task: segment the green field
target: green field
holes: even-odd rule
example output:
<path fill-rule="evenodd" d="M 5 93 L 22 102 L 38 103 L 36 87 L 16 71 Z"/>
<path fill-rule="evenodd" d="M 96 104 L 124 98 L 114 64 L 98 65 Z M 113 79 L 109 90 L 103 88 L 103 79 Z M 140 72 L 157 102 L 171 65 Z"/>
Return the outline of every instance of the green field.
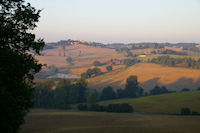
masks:
<path fill-rule="evenodd" d="M 178 116 L 156 115 L 134 114 L 126 114 L 108 113 L 86 112 L 69 112 L 62 110 L 32 110 L 26 118 L 26 124 L 22 126 L 22 133 L 199 133 L 200 129 L 199 122 L 200 124 L 200 116 Z"/>
<path fill-rule="evenodd" d="M 116 100 L 101 102 L 101 104 L 105 105 L 113 103 L 129 103 L 134 108 L 136 112 L 153 113 L 157 113 L 176 114 L 180 114 L 181 107 L 182 108 L 187 107 L 194 111 L 200 112 L 200 91 L 193 91 L 189 92 L 183 92 L 167 94 L 151 96 L 144 97 L 140 98 L 130 99 L 124 99 Z"/>

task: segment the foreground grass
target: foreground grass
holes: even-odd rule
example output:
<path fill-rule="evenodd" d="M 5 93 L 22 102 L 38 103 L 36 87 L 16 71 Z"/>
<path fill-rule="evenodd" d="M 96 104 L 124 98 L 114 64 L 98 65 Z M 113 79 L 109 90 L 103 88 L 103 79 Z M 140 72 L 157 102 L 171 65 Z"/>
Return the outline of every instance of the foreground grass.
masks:
<path fill-rule="evenodd" d="M 106 105 L 113 103 L 128 103 L 133 106 L 133 107 L 137 112 L 156 113 L 176 114 L 180 114 L 180 112 L 181 108 L 188 107 L 193 111 L 195 111 L 200 112 L 200 91 L 193 91 L 189 92 L 183 92 L 167 94 L 151 96 L 139 98 L 132 99 L 134 98 L 126 99 L 122 99 L 109 101 L 101 102 L 101 104 Z"/>
<path fill-rule="evenodd" d="M 22 133 L 199 133 L 200 129 L 199 122 L 200 124 L 200 117 L 196 116 L 172 116 L 152 115 L 130 114 L 105 113 L 89 112 L 69 112 L 61 110 L 32 110 L 29 114 L 26 119 L 26 124 L 22 126 Z"/>

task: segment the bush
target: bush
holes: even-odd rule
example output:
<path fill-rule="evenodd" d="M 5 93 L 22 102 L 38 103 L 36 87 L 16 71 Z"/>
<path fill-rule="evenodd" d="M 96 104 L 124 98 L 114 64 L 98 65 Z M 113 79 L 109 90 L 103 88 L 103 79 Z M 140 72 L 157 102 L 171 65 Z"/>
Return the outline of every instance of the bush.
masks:
<path fill-rule="evenodd" d="M 195 111 L 192 111 L 192 115 L 200 115 L 200 113 Z"/>
<path fill-rule="evenodd" d="M 110 65 L 106 67 L 107 71 L 109 72 L 113 70 L 113 69 L 112 65 Z"/>
<path fill-rule="evenodd" d="M 152 95 L 156 95 L 169 93 L 168 89 L 164 86 L 160 87 L 159 86 L 155 86 L 151 91 L 150 89 L 150 94 Z"/>
<path fill-rule="evenodd" d="M 98 61 L 94 61 L 93 64 L 95 66 L 103 66 L 104 64 Z"/>
<path fill-rule="evenodd" d="M 180 91 L 185 92 L 190 91 L 190 89 L 186 88 L 184 88 Z"/>
<path fill-rule="evenodd" d="M 93 104 L 89 106 L 89 111 L 95 111 L 100 112 L 104 112 L 108 109 L 107 108 L 106 106 L 102 106 L 98 104 Z"/>
<path fill-rule="evenodd" d="M 191 115 L 191 111 L 190 108 L 182 108 L 181 111 L 181 115 Z"/>
<path fill-rule="evenodd" d="M 127 103 L 123 103 L 125 104 L 109 104 L 107 108 L 107 112 L 111 112 L 122 113 L 130 113 L 134 111 L 132 107 L 133 106 L 131 106 Z"/>
<path fill-rule="evenodd" d="M 108 107 L 97 104 L 79 104 L 77 107 L 79 111 L 93 111 L 102 112 L 106 112 L 107 110 L 107 108 Z"/>

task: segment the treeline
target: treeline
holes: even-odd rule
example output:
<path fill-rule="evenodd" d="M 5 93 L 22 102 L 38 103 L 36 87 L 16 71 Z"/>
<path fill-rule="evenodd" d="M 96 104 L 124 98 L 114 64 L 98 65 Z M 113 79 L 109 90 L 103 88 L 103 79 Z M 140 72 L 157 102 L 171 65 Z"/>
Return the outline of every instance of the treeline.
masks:
<path fill-rule="evenodd" d="M 42 83 L 40 82 L 36 84 L 35 96 L 34 100 L 35 104 L 35 107 L 44 108 L 69 108 L 69 105 L 79 103 L 86 102 L 87 96 L 87 92 L 88 88 L 87 87 L 87 83 L 85 79 L 79 79 L 75 81 L 72 81 L 67 79 L 63 79 L 59 81 L 58 80 L 57 84 L 52 80 L 46 80 Z"/>
<path fill-rule="evenodd" d="M 127 77 L 125 88 L 123 89 L 114 90 L 111 86 L 105 87 L 101 92 L 94 90 L 96 89 L 91 89 L 87 88 L 87 84 L 86 80 L 82 78 L 77 80 L 62 79 L 57 81 L 52 80 L 48 79 L 43 82 L 38 82 L 36 85 L 35 96 L 34 100 L 36 109 L 37 108 L 55 108 L 66 109 L 70 108 L 70 106 L 74 104 L 87 103 L 87 107 L 86 108 L 85 104 L 80 105 L 80 108 L 91 111 L 107 111 L 107 108 L 97 105 L 96 103 L 100 101 L 111 100 L 115 99 L 128 98 L 135 98 L 144 96 L 155 95 L 170 93 L 176 92 L 174 91 L 169 91 L 165 86 L 159 87 L 161 86 L 155 86 L 151 91 L 150 89 L 149 93 L 145 92 L 144 94 L 144 90 L 143 88 L 139 86 L 139 83 L 137 78 L 138 77 L 133 75 L 128 78 Z M 180 91 L 190 91 L 190 89 L 186 88 L 184 88 Z M 196 89 L 200 91 L 200 88 Z M 120 106 L 123 107 L 125 106 Z"/>
<path fill-rule="evenodd" d="M 124 103 L 120 104 L 110 104 L 107 106 L 105 106 L 97 104 L 80 104 L 77 106 L 78 110 L 83 111 L 89 111 L 104 112 L 108 112 L 123 113 L 130 113 L 134 112 L 134 110 L 132 106 L 127 103 Z"/>
<path fill-rule="evenodd" d="M 87 78 L 85 79 L 95 77 L 103 74 L 103 72 L 101 71 L 102 70 L 96 67 L 92 69 L 89 69 L 85 72 L 81 74 L 82 79 L 83 78 Z"/>
<path fill-rule="evenodd" d="M 159 64 L 161 64 L 173 67 L 183 67 L 187 68 L 200 69 L 200 59 L 198 60 L 196 60 L 192 58 L 186 58 L 188 57 L 182 58 L 175 58 L 168 56 L 159 56 L 158 58 L 154 58 L 148 62 Z"/>
<path fill-rule="evenodd" d="M 125 59 L 123 60 L 123 64 L 127 66 L 131 66 L 141 62 L 141 61 L 136 58 L 131 58 L 133 59 Z"/>
<path fill-rule="evenodd" d="M 102 92 L 101 93 L 95 92 L 95 97 L 97 101 L 102 101 L 115 99 L 128 98 L 134 98 L 143 96 L 144 90 L 143 88 L 139 86 L 139 83 L 137 77 L 138 76 L 134 76 L 134 75 L 127 78 L 126 83 L 126 85 L 124 89 L 119 89 L 116 91 L 110 86 L 103 88 Z"/>
<path fill-rule="evenodd" d="M 87 78 L 86 79 L 98 76 L 103 74 L 106 72 L 102 72 L 100 68 L 97 67 L 100 66 L 106 65 L 106 63 L 102 63 L 98 61 L 94 61 L 93 66 L 94 64 L 95 68 L 90 68 L 85 72 L 81 74 L 82 79 L 83 78 Z M 141 61 L 136 58 L 131 58 L 133 59 L 125 59 L 120 61 L 120 63 L 126 65 L 127 67 L 130 66 L 137 64 L 135 63 L 140 63 Z M 107 65 L 106 68 L 107 72 L 109 72 L 113 70 L 113 69 L 112 65 Z M 112 59 L 111 58 L 111 63 L 112 63 L 114 64 Z"/>
<path fill-rule="evenodd" d="M 119 89 L 116 91 L 111 87 L 106 87 L 100 92 L 96 91 L 92 89 L 88 89 L 86 80 L 82 78 L 74 81 L 67 79 L 62 79 L 58 81 L 50 80 L 51 79 L 46 80 L 43 82 L 38 82 L 36 85 L 35 96 L 34 100 L 35 104 L 35 107 L 42 108 L 69 108 L 71 104 L 84 103 L 90 103 L 92 104 L 98 101 L 111 100 L 111 99 L 128 98 L 132 98 L 139 97 L 143 95 L 143 90 L 139 85 L 137 78 L 137 76 L 130 76 L 127 80 L 127 81 L 125 89 Z"/>
<path fill-rule="evenodd" d="M 153 51 L 150 53 L 155 54 L 166 54 L 179 55 L 189 55 L 185 52 L 181 52 L 172 50 L 165 49 L 167 50 L 161 50 Z"/>

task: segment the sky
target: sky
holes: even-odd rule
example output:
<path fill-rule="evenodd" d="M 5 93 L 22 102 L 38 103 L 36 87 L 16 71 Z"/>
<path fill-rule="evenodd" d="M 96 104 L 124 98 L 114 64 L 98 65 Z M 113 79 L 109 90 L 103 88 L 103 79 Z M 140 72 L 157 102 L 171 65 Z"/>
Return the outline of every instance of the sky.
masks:
<path fill-rule="evenodd" d="M 38 9 L 42 9 L 40 21 L 37 28 L 34 31 L 38 37 L 44 38 L 46 42 L 52 42 L 70 39 L 92 41 L 106 43 L 111 43 L 118 42 L 122 43 L 141 42 L 194 42 L 200 43 L 200 0 L 26 0 Z"/>

